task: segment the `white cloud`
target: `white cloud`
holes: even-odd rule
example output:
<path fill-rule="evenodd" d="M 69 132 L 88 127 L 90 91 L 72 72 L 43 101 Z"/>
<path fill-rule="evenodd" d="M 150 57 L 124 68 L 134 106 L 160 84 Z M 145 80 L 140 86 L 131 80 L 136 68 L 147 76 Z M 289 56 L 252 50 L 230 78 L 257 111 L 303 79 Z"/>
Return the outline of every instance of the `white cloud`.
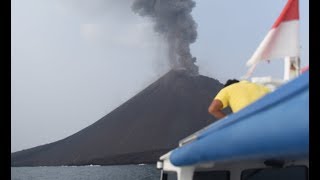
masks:
<path fill-rule="evenodd" d="M 80 33 L 82 37 L 83 38 L 89 41 L 96 41 L 99 36 L 101 36 L 101 32 L 98 32 L 102 30 L 100 26 L 99 28 L 99 24 L 81 24 L 80 27 Z"/>

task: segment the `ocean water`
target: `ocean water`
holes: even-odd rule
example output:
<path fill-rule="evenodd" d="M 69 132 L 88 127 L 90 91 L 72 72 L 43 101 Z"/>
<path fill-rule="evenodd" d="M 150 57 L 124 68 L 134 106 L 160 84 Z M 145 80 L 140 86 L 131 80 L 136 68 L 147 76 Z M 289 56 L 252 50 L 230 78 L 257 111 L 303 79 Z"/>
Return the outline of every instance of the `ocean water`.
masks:
<path fill-rule="evenodd" d="M 70 166 L 48 167 L 11 167 L 11 180 L 160 180 L 160 170 L 157 169 L 155 165 L 122 165 L 120 166 Z"/>

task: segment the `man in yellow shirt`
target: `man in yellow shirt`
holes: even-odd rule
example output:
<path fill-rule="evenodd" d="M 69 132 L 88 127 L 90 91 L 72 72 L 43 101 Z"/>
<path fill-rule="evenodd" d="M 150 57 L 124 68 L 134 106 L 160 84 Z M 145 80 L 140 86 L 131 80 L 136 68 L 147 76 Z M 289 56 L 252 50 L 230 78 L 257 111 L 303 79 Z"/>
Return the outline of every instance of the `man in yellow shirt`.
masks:
<path fill-rule="evenodd" d="M 220 111 L 228 106 L 229 106 L 233 112 L 233 113 L 237 112 L 260 98 L 270 92 L 270 90 L 266 87 L 265 86 L 250 82 L 245 80 L 239 81 L 235 79 L 229 79 L 224 86 L 224 87 L 216 96 L 212 102 L 208 109 L 209 113 L 216 117 L 218 119 L 220 119 L 226 116 L 225 112 Z"/>

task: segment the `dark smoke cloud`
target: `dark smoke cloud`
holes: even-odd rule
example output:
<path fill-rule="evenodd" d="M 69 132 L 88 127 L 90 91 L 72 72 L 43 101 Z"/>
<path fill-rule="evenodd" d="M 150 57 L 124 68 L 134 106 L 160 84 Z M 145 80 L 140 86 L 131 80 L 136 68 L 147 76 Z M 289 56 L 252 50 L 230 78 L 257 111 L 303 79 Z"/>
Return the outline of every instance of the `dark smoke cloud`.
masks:
<path fill-rule="evenodd" d="M 132 10 L 136 13 L 142 16 L 150 17 L 154 20 L 155 24 L 154 28 L 156 32 L 160 33 L 166 38 L 169 45 L 169 56 L 171 67 L 174 69 L 180 69 L 182 68 L 188 70 L 192 74 L 198 75 L 198 66 L 195 65 L 196 58 L 191 56 L 190 49 L 190 44 L 195 42 L 197 35 L 197 30 L 196 32 L 197 25 L 191 15 L 191 11 L 195 6 L 195 2 L 192 0 L 135 0 L 132 6 Z"/>

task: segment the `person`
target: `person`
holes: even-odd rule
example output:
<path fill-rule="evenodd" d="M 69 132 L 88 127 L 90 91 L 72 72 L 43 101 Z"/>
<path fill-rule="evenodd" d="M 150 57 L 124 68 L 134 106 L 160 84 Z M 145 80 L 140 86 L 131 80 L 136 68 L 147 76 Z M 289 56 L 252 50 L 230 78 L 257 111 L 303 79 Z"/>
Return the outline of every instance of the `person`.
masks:
<path fill-rule="evenodd" d="M 231 109 L 233 113 L 237 112 L 265 95 L 270 92 L 270 89 L 262 85 L 254 83 L 244 80 L 240 81 L 236 79 L 229 79 L 225 84 L 223 90 L 222 88 L 213 100 L 208 109 L 209 113 L 218 119 L 224 118 L 227 115 L 221 110 L 229 106 Z"/>

